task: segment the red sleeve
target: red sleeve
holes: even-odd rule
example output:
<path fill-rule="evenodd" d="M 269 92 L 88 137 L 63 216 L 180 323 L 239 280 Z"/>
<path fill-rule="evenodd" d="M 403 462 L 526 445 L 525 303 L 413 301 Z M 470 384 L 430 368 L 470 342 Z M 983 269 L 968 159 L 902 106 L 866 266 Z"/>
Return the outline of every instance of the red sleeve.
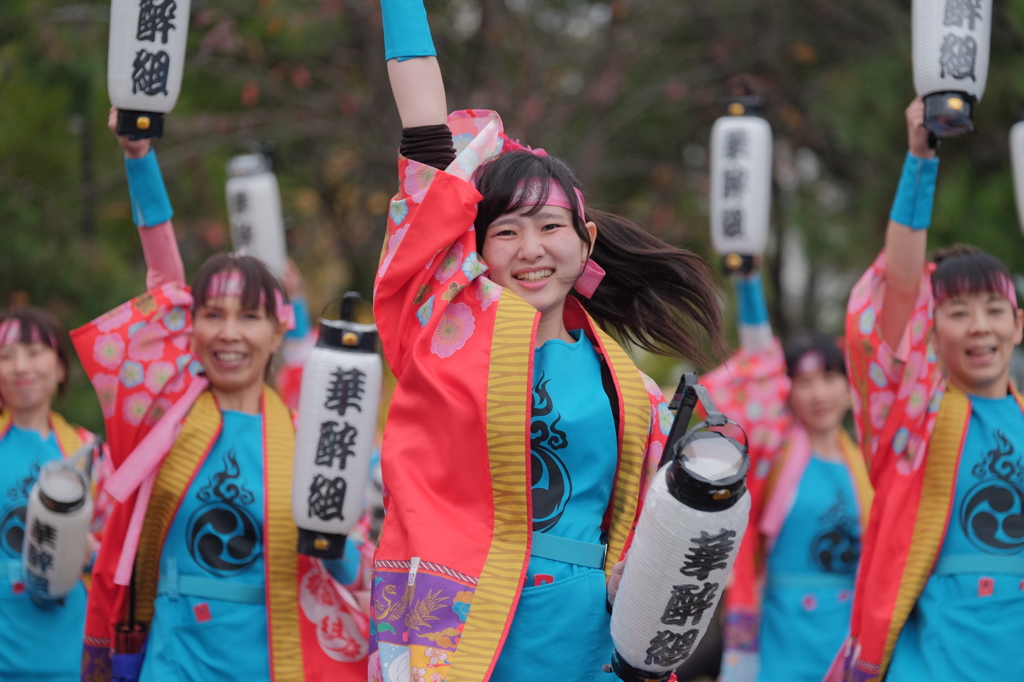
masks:
<path fill-rule="evenodd" d="M 191 336 L 191 296 L 188 289 L 175 284 L 167 284 L 123 304 L 93 321 L 71 332 L 72 342 L 98 397 L 105 421 L 112 462 L 115 469 L 136 444 L 182 394 L 201 368 L 189 351 Z"/>
<path fill-rule="evenodd" d="M 848 376 L 853 390 L 853 414 L 857 433 L 875 488 L 879 487 L 877 477 L 892 468 L 921 462 L 942 394 L 941 374 L 928 340 L 932 322 L 932 299 L 929 264 L 921 274 L 920 295 L 897 349 L 892 349 L 883 339 L 877 322 L 884 298 L 886 259 L 883 251 L 854 287 L 848 304 L 846 326 Z"/>
<path fill-rule="evenodd" d="M 400 192 L 391 202 L 384 250 L 376 279 L 374 297 L 374 314 L 387 360 L 396 377 L 400 378 L 410 348 L 434 315 L 439 313 L 456 294 L 487 270 L 476 252 L 474 224 L 476 208 L 481 196 L 468 181 L 426 165 L 399 158 Z M 495 301 L 501 288 L 493 285 Z M 488 288 L 481 283 L 481 291 Z"/>

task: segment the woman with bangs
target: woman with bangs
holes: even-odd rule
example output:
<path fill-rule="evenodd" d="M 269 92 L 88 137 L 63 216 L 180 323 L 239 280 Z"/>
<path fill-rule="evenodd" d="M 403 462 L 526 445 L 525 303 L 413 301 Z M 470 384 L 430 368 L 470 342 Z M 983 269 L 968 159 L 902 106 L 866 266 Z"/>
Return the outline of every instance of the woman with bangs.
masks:
<path fill-rule="evenodd" d="M 86 587 L 81 581 L 61 603 L 36 603 L 26 588 L 22 574 L 22 553 L 28 496 L 44 463 L 73 455 L 83 445 L 95 439 L 94 434 L 70 424 L 51 407 L 56 395 L 64 395 L 70 365 L 65 333 L 56 318 L 44 310 L 29 306 L 0 311 L 0 500 L 0 561 L 5 568 L 0 573 L 0 679 L 13 681 L 69 682 L 78 679 L 80 660 L 78 645 L 85 625 Z M 102 494 L 95 502 L 89 546 L 96 548 L 108 507 Z M 105 462 L 97 452 L 92 463 L 93 483 L 101 485 Z"/>
<path fill-rule="evenodd" d="M 100 399 L 115 467 L 105 489 L 118 501 L 108 525 L 107 541 L 97 560 L 88 604 L 82 680 L 365 680 L 368 623 L 346 588 L 361 589 L 360 553 L 347 546 L 345 559 L 328 563 L 296 553 L 298 534 L 291 511 L 294 428 L 290 411 L 267 382 L 269 366 L 289 326 L 291 308 L 283 286 L 257 258 L 218 253 L 202 264 L 189 289 L 170 220 L 172 212 L 150 141 L 117 138 L 125 154 L 131 200 L 148 267 L 147 292 L 72 333 L 73 342 Z M 114 131 L 117 111 L 112 109 L 109 124 Z"/>
<path fill-rule="evenodd" d="M 646 349 L 707 362 L 699 341 L 706 338 L 713 354 L 723 347 L 720 310 L 710 266 L 696 255 L 656 239 L 627 220 L 592 208 L 570 169 L 559 160 L 520 145 L 505 135 L 499 115 L 490 111 L 447 112 L 445 91 L 421 0 L 384 0 L 382 5 L 388 73 L 403 127 L 398 168 L 401 187 L 391 206 L 386 240 L 375 286 L 374 310 L 387 360 L 398 379 L 385 429 L 382 451 L 386 514 L 375 561 L 371 679 L 390 682 L 493 681 L 547 679 L 576 682 L 616 679 L 602 668 L 612 656 L 608 609 L 624 559 L 646 485 L 659 464 L 672 418 L 655 383 L 642 375 L 610 333 Z"/>
<path fill-rule="evenodd" d="M 854 600 L 850 637 L 833 671 L 832 679 L 912 681 L 1024 679 L 1024 664 L 1014 646 L 1024 635 L 1024 430 L 1023 401 L 1009 383 L 1010 356 L 1024 333 L 1024 312 L 1020 311 L 1010 273 L 998 259 L 973 247 L 952 247 L 935 253 L 932 264 L 926 261 L 926 230 L 930 222 L 938 163 L 923 126 L 923 103 L 917 98 L 906 110 L 909 150 L 886 232 L 886 248 L 851 293 L 847 320 L 850 378 L 856 394 L 854 413 L 876 494 L 863 551 Z"/>
<path fill-rule="evenodd" d="M 820 681 L 847 634 L 861 538 L 871 504 L 872 493 L 861 454 L 842 426 L 851 403 L 843 353 L 833 338 L 821 333 L 802 333 L 783 345 L 772 334 L 759 272 L 736 277 L 741 347 L 725 364 L 700 378 L 721 410 L 736 417 L 749 436 L 751 465 L 748 483 L 752 504 L 749 525 L 742 542 L 726 598 L 722 676 L 723 682 Z"/>

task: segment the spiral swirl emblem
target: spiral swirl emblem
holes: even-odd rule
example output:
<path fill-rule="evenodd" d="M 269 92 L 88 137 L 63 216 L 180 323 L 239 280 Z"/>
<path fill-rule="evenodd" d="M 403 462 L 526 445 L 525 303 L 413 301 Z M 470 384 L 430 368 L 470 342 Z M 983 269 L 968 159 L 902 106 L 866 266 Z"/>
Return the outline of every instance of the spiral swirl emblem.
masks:
<path fill-rule="evenodd" d="M 821 570 L 828 573 L 851 574 L 855 572 L 859 558 L 860 548 L 860 537 L 845 525 L 840 525 L 816 536 L 811 545 L 812 562 Z"/>
<path fill-rule="evenodd" d="M 566 463 L 554 452 L 566 448 L 568 444 L 567 435 L 557 427 L 561 417 L 555 410 L 552 400 L 547 390 L 548 381 L 542 373 L 533 394 L 531 430 L 531 465 L 533 516 L 533 530 L 537 532 L 547 531 L 558 523 L 572 494 L 572 482 Z M 554 420 L 547 421 L 554 415 Z"/>
<path fill-rule="evenodd" d="M 4 510 L 0 524 L 0 550 L 8 557 L 14 559 L 21 556 L 25 533 L 26 505 L 9 507 Z"/>
<path fill-rule="evenodd" d="M 984 454 L 971 473 L 982 480 L 969 490 L 960 511 L 960 527 L 973 545 L 988 553 L 1014 554 L 1024 548 L 1024 491 L 1021 486 L 1021 462 L 1014 459 L 1015 449 L 1012 442 L 999 430 L 992 433 L 997 446 Z"/>
<path fill-rule="evenodd" d="M 217 503 L 198 509 L 189 522 L 188 547 L 193 559 L 206 570 L 223 577 L 228 577 L 250 568 L 260 556 L 259 531 L 255 520 L 247 510 L 241 507 Z"/>
<path fill-rule="evenodd" d="M 250 569 L 262 554 L 261 526 L 247 506 L 252 504 L 256 498 L 240 479 L 240 471 L 234 451 L 229 451 L 224 458 L 224 469 L 213 476 L 207 485 L 200 489 L 196 499 L 209 502 L 193 512 L 187 525 L 187 547 L 194 561 L 210 573 L 223 577 L 232 577 Z"/>
<path fill-rule="evenodd" d="M 989 553 L 1013 554 L 1024 548 L 1024 492 L 1016 483 L 1003 479 L 982 481 L 971 489 L 961 510 L 961 525 L 966 535 L 975 546 Z"/>

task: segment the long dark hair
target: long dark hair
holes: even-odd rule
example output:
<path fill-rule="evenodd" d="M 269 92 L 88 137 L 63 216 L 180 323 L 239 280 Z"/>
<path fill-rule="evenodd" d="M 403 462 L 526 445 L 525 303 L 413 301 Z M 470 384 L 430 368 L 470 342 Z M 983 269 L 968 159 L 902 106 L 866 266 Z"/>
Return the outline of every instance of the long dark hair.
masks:
<path fill-rule="evenodd" d="M 6 323 L 17 323 L 19 328 L 17 341 L 26 345 L 38 342 L 52 349 L 56 353 L 58 361 L 64 372 L 64 380 L 58 384 L 58 395 L 65 395 L 69 374 L 69 352 L 66 340 L 66 335 L 61 324 L 54 315 L 43 309 L 29 306 L 6 309 L 0 312 L 0 329 L 6 327 Z"/>
<path fill-rule="evenodd" d="M 605 269 L 606 275 L 592 298 L 575 295 L 588 313 L 605 329 L 649 352 L 687 358 L 708 367 L 724 355 L 726 348 L 722 326 L 721 308 L 713 271 L 706 261 L 692 252 L 663 242 L 625 218 L 586 206 L 586 220 L 596 223 L 598 237 L 593 244 L 575 201 L 571 201 L 572 222 L 576 232 L 588 249 L 593 246 L 591 258 Z M 514 151 L 503 154 L 479 168 L 473 178 L 482 196 L 475 223 L 478 254 L 482 253 L 487 227 L 501 215 L 529 207 L 528 215 L 538 212 L 547 199 L 549 178 L 559 183 L 568 198 L 581 184 L 565 163 L 551 156 L 541 156 L 525 151 Z M 516 191 L 521 181 L 530 178 L 541 179 L 539 195 Z"/>

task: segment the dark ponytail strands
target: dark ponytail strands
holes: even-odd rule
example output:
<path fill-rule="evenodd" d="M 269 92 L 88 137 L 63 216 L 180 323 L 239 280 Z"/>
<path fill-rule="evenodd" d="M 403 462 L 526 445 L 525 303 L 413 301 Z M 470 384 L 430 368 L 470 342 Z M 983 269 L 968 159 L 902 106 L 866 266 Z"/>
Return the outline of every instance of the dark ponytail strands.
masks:
<path fill-rule="evenodd" d="M 592 298 L 577 297 L 587 311 L 603 328 L 615 333 L 622 339 L 653 353 L 686 358 L 705 368 L 710 368 L 726 355 L 728 349 L 722 326 L 722 310 L 713 270 L 707 261 L 691 251 L 673 246 L 653 236 L 637 225 L 616 215 L 587 207 L 587 218 L 598 226 L 592 257 L 607 272 Z"/>

